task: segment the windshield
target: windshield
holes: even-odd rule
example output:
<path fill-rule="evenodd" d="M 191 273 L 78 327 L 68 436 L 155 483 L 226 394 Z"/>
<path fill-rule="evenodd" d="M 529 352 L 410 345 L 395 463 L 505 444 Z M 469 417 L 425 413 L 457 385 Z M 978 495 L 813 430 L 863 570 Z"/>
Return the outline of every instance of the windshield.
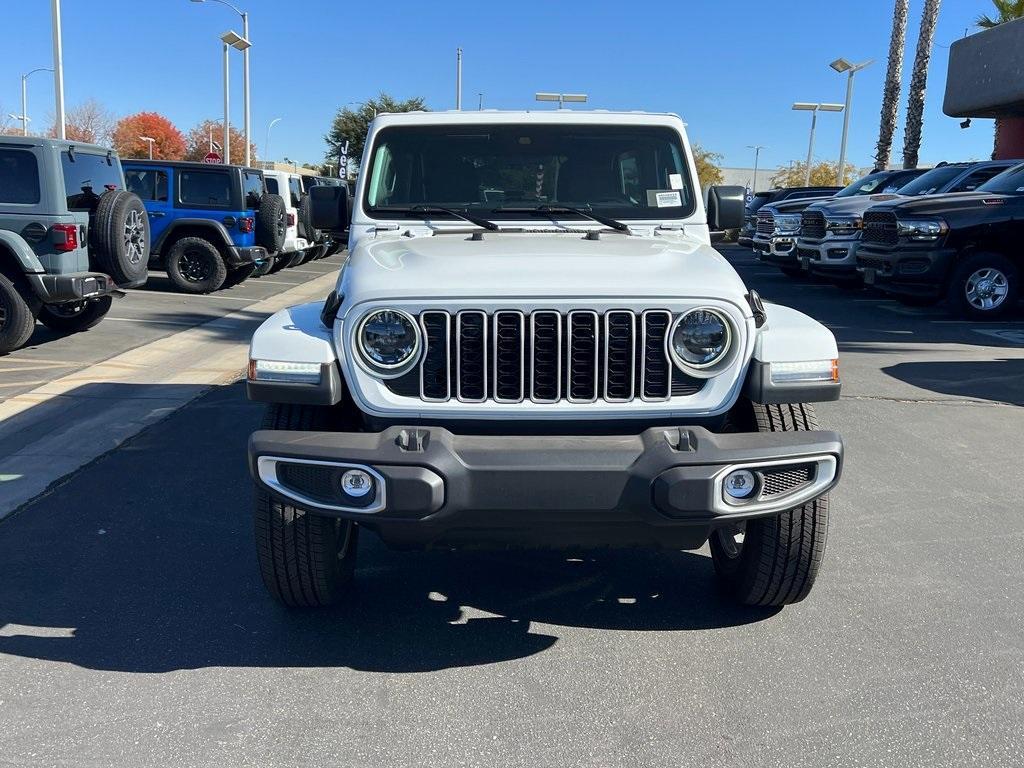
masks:
<path fill-rule="evenodd" d="M 399 217 L 417 205 L 487 212 L 489 218 L 523 218 L 522 209 L 548 205 L 584 207 L 611 218 L 656 219 L 681 218 L 694 211 L 694 195 L 679 134 L 670 128 L 653 126 L 525 125 L 524 124 L 390 127 L 379 132 L 369 164 L 370 173 L 363 202 L 369 214 L 379 217 Z M 436 217 L 451 217 L 441 212 Z"/>
<path fill-rule="evenodd" d="M 850 184 L 837 193 L 834 197 L 846 197 L 895 191 L 920 173 L 915 171 L 908 171 L 904 173 L 873 172 Z"/>
<path fill-rule="evenodd" d="M 756 193 L 746 205 L 746 213 L 749 215 L 754 213 L 768 201 L 771 195 L 767 193 Z"/>
<path fill-rule="evenodd" d="M 1021 164 L 1004 171 L 978 187 L 976 191 L 1009 194 L 1024 194 L 1024 164 Z"/>
<path fill-rule="evenodd" d="M 933 194 L 943 189 L 965 170 L 965 166 L 948 165 L 931 169 L 899 189 L 897 193 L 901 195 L 911 196 Z"/>

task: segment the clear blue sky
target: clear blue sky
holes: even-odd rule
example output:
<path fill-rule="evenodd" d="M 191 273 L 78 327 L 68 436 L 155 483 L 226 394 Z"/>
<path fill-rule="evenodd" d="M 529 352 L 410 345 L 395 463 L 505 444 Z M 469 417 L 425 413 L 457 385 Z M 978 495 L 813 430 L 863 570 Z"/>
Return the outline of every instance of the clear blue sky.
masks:
<path fill-rule="evenodd" d="M 476 108 L 480 90 L 487 108 L 533 108 L 535 90 L 589 92 L 593 108 L 674 111 L 687 120 L 692 139 L 724 155 L 724 166 L 751 166 L 750 144 L 763 144 L 762 167 L 775 167 L 806 156 L 809 114 L 790 111 L 792 101 L 843 101 L 846 80 L 827 66 L 837 56 L 878 61 L 857 76 L 848 158 L 859 166 L 870 164 L 876 138 L 893 0 L 849 0 L 841 4 L 812 0 L 694 0 L 614 2 L 473 1 L 236 0 L 251 16 L 253 105 L 253 139 L 262 151 L 268 121 L 283 117 L 273 130 L 270 153 L 304 162 L 323 160 L 323 135 L 337 106 L 386 91 L 398 97 L 423 96 L 432 109 L 454 108 L 455 48 L 464 47 L 464 108 Z M 222 116 L 220 32 L 241 26 L 238 17 L 223 6 L 186 0 L 63 0 L 67 106 L 93 96 L 118 115 L 145 110 L 160 111 L 185 130 L 205 118 Z M 976 120 L 968 131 L 940 112 L 949 44 L 992 5 L 988 0 L 945 0 L 937 29 L 928 85 L 921 163 L 990 156 L 992 121 Z M 20 72 L 52 64 L 49 1 L 4 3 L 4 44 L 0 49 L 0 104 L 4 113 L 20 111 Z M 52 76 L 40 72 L 31 79 L 29 113 L 37 122 L 53 118 Z M 824 113 L 819 119 L 815 158 L 834 160 L 838 155 L 842 116 Z M 903 84 L 908 81 L 923 0 L 912 0 Z M 233 123 L 241 127 L 241 55 L 232 56 Z M 902 131 L 896 138 L 896 161 L 902 144 Z"/>

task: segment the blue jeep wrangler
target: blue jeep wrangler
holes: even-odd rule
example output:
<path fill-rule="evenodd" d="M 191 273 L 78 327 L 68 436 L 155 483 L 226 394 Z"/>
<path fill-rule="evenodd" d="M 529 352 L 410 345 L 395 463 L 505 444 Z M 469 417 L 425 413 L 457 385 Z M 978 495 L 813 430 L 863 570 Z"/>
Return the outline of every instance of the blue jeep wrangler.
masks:
<path fill-rule="evenodd" d="M 155 266 L 164 268 L 177 290 L 188 293 L 208 293 L 241 282 L 253 273 L 262 274 L 272 265 L 274 255 L 282 248 L 287 224 L 284 200 L 279 196 L 265 193 L 262 171 L 241 166 L 154 160 L 124 160 L 123 164 L 128 189 L 140 197 L 147 209 L 152 237 L 151 257 Z"/>

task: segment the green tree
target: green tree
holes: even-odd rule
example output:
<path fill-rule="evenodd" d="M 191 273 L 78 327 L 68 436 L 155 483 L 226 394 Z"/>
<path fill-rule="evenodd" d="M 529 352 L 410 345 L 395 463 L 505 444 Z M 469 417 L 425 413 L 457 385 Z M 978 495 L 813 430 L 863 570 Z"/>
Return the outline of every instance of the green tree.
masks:
<path fill-rule="evenodd" d="M 795 162 L 791 165 L 786 167 L 780 167 L 772 177 L 771 181 L 772 187 L 793 187 L 805 185 L 806 169 L 806 162 Z M 834 186 L 838 173 L 838 161 L 833 162 L 821 162 L 811 165 L 810 186 Z M 856 175 L 856 168 L 851 164 L 847 164 L 842 183 L 847 184 L 853 181 Z"/>
<path fill-rule="evenodd" d="M 927 81 L 927 73 L 940 6 L 940 0 L 925 0 L 922 12 L 919 34 L 909 89 L 906 122 L 904 134 L 903 167 L 908 169 L 917 168 L 922 137 L 924 104 Z"/>
<path fill-rule="evenodd" d="M 719 163 L 722 159 L 722 155 L 705 149 L 699 145 L 695 144 L 691 147 L 694 158 L 700 187 L 704 189 L 708 186 L 722 183 L 724 179 Z"/>
<path fill-rule="evenodd" d="M 375 98 L 365 101 L 354 110 L 347 105 L 340 108 L 333 119 L 329 132 L 323 137 L 329 146 L 326 160 L 331 164 L 338 161 L 348 141 L 349 170 L 352 170 L 361 158 L 369 124 L 377 114 L 427 110 L 424 99 L 420 96 L 400 101 L 383 92 Z"/>
<path fill-rule="evenodd" d="M 909 0 L 895 0 L 891 35 L 881 111 L 879 137 L 876 147 L 875 168 L 885 169 L 890 163 L 893 139 L 896 130 L 898 118 L 898 105 L 902 81 L 902 69 L 904 54 L 907 21 L 909 10 Z"/>
<path fill-rule="evenodd" d="M 1009 21 L 1024 17 L 1024 0 L 991 0 L 997 12 L 997 16 L 993 18 L 985 14 L 979 15 L 974 23 L 979 27 L 985 29 L 993 28 Z"/>

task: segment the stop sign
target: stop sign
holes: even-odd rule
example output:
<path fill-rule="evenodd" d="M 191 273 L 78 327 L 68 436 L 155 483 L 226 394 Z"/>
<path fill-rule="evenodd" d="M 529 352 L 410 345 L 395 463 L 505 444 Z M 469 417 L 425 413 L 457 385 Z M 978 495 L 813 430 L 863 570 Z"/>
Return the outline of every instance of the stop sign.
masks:
<path fill-rule="evenodd" d="M 217 164 L 222 162 L 222 158 L 217 152 L 209 151 L 205 156 L 203 162 L 209 164 Z"/>

